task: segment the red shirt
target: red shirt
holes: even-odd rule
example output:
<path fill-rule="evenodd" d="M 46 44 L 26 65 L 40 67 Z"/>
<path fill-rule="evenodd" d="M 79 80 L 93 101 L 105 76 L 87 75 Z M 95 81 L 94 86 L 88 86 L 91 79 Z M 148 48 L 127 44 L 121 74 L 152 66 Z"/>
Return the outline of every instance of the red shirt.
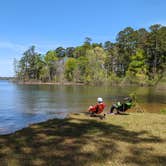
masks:
<path fill-rule="evenodd" d="M 101 113 L 101 111 L 102 113 L 105 107 L 106 106 L 104 102 L 101 103 L 97 103 L 94 107 L 93 105 L 89 110 L 89 111 L 94 112 L 97 114 Z"/>

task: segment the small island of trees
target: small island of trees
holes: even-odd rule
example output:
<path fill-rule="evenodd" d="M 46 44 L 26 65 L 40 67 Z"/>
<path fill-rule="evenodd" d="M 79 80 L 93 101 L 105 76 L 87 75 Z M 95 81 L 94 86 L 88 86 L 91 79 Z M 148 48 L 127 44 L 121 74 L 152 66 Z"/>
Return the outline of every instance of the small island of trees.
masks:
<path fill-rule="evenodd" d="M 91 38 L 87 37 L 82 45 L 75 47 L 66 47 L 68 48 L 59 47 L 54 50 L 49 50 L 45 55 L 35 52 L 35 46 L 31 46 L 29 49 L 24 52 L 22 58 L 19 60 L 14 59 L 14 64 L 16 77 L 18 81 L 22 81 L 26 82 L 30 81 L 53 82 L 58 82 L 62 83 L 67 82 L 89 84 L 97 85 L 104 84 L 128 84 L 153 85 L 158 81 L 165 75 L 166 65 L 166 26 L 157 24 L 150 26 L 148 30 L 142 28 L 135 30 L 131 27 L 127 27 L 118 33 L 115 42 L 107 41 L 104 43 L 93 43 Z"/>

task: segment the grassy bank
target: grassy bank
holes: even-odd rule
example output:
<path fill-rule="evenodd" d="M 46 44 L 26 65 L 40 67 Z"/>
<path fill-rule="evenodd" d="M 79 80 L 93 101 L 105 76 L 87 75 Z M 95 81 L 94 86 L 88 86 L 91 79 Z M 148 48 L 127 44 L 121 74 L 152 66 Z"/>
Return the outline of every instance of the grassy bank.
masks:
<path fill-rule="evenodd" d="M 82 113 L 80 114 L 71 114 L 68 119 L 60 120 L 56 119 L 33 125 L 13 134 L 0 136 L 0 160 L 1 165 L 17 166 L 32 165 L 54 165 L 59 166 L 63 165 L 82 166 L 102 166 L 106 165 L 111 166 L 117 166 L 121 165 L 123 166 L 130 165 L 134 166 L 138 165 L 151 166 L 155 165 L 158 166 L 166 165 L 166 115 L 147 113 L 131 113 L 128 115 L 115 115 L 113 116 L 109 115 L 104 119 L 94 118 Z"/>

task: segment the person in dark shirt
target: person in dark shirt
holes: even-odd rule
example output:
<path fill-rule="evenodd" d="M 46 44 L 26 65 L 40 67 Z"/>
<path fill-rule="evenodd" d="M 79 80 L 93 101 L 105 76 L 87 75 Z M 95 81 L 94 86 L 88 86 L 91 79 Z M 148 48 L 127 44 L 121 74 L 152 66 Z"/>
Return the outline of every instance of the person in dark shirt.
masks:
<path fill-rule="evenodd" d="M 113 104 L 110 109 L 110 112 L 108 113 L 113 114 L 115 109 L 116 109 L 117 112 L 115 113 L 120 114 L 122 112 L 124 112 L 131 108 L 132 104 L 132 99 L 130 97 L 126 97 L 125 99 L 124 97 L 124 101 L 122 104 L 119 100 L 118 102 Z"/>

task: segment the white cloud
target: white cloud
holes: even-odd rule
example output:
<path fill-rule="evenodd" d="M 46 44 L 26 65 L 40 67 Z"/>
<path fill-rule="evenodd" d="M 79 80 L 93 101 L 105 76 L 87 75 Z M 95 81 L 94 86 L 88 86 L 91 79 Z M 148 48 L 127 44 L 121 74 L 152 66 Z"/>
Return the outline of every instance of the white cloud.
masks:
<path fill-rule="evenodd" d="M 3 41 L 0 41 L 0 48 L 10 49 L 14 51 L 19 51 L 17 52 L 21 51 L 23 51 L 27 48 L 25 47 L 27 46 L 18 44 L 15 43 Z"/>

